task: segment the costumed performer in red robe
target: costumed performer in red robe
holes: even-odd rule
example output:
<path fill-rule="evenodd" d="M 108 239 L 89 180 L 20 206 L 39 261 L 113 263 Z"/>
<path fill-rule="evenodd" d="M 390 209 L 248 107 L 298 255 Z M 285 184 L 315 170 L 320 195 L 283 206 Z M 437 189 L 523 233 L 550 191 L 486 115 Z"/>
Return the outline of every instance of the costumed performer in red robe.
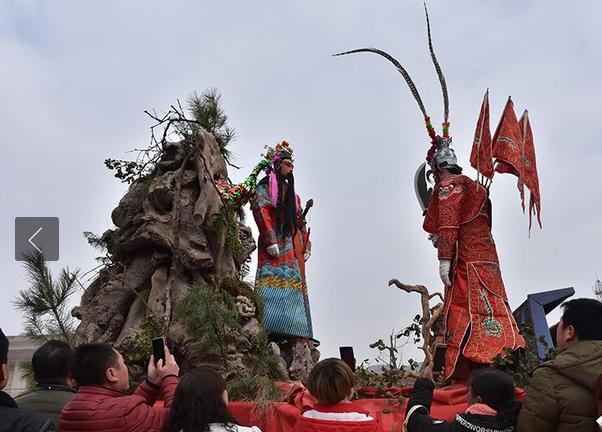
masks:
<path fill-rule="evenodd" d="M 461 174 L 462 170 L 457 164 L 456 156 L 449 146 L 450 139 L 436 136 L 436 150 L 430 162 L 436 182 L 422 228 L 433 236 L 434 244 L 438 251 L 440 277 L 445 286 L 444 305 L 444 338 L 447 345 L 444 374 L 446 379 L 467 379 L 470 372 L 478 364 L 490 364 L 495 356 L 503 354 L 506 348 L 513 350 L 526 345 L 520 334 L 508 303 L 494 240 L 491 231 L 491 206 L 486 189 L 479 183 Z"/>

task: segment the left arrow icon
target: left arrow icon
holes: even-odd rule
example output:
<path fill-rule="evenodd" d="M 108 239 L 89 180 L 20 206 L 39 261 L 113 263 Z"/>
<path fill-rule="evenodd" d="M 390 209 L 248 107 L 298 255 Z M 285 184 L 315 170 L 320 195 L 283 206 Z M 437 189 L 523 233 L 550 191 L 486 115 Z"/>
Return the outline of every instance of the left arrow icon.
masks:
<path fill-rule="evenodd" d="M 59 219 L 56 217 L 15 217 L 15 259 L 18 261 L 24 261 L 32 254 L 42 254 L 45 261 L 57 261 L 59 258 Z"/>
<path fill-rule="evenodd" d="M 43 229 L 43 227 L 40 227 L 28 240 L 28 241 L 38 252 L 42 253 L 42 250 L 32 241 L 34 237 L 40 233 Z"/>

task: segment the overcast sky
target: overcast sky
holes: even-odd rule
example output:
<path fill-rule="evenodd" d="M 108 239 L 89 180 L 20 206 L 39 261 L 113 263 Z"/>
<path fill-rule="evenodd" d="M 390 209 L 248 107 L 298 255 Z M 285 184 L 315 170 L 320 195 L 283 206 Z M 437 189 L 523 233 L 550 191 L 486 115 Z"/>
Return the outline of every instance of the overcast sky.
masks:
<path fill-rule="evenodd" d="M 419 110 L 401 77 L 385 60 L 369 53 L 333 58 L 329 54 L 370 45 L 387 51 L 400 60 L 413 77 L 436 127 L 442 120 L 441 92 L 428 52 L 423 6 L 421 0 L 373 1 L 122 1 L 13 1 L 0 3 L 0 128 L 3 164 L 0 216 L 0 265 L 3 299 L 0 309 L 0 325 L 9 335 L 22 331 L 22 319 L 11 303 L 19 289 L 26 288 L 23 267 L 14 260 L 14 218 L 18 216 L 58 216 L 61 224 L 61 259 L 51 266 L 91 269 L 97 253 L 86 244 L 82 231 L 101 233 L 113 226 L 109 215 L 127 189 L 103 165 L 104 158 L 126 158 L 128 150 L 148 143 L 150 120 L 142 112 L 146 109 L 168 110 L 169 105 L 207 87 L 218 87 L 238 138 L 231 146 L 243 168 L 230 176 L 239 181 L 251 170 L 265 146 L 286 138 L 296 150 L 296 188 L 302 199 L 315 198 L 310 218 L 314 254 L 308 264 L 308 280 L 315 334 L 324 356 L 336 356 L 340 345 L 354 345 L 358 360 L 374 356 L 367 344 L 407 325 L 419 310 L 419 299 L 387 286 L 389 277 L 440 289 L 436 252 L 421 229 L 422 217 L 412 186 L 415 169 L 424 159 L 428 141 Z M 510 303 L 514 309 L 532 292 L 574 286 L 578 296 L 589 296 L 597 273 L 602 274 L 600 174 L 602 147 L 600 140 L 602 37 L 599 27 L 602 3 L 595 1 L 429 1 L 435 49 L 447 79 L 450 98 L 451 135 L 465 174 L 476 177 L 467 161 L 482 97 L 489 86 L 493 131 L 510 94 L 518 116 L 528 107 L 534 133 L 541 187 L 543 231 L 535 228 L 528 239 L 528 217 L 522 213 L 514 176 L 496 176 L 492 188 L 493 228 Z"/>

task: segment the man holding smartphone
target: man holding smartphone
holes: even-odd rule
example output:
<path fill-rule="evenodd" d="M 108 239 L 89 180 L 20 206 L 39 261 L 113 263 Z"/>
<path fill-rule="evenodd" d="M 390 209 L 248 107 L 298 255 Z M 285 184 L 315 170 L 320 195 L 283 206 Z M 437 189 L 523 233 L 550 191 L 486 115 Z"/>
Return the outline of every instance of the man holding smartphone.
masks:
<path fill-rule="evenodd" d="M 131 395 L 126 393 L 129 387 L 129 373 L 121 354 L 108 344 L 95 343 L 79 345 L 74 352 L 72 363 L 72 374 L 80 386 L 78 392 L 62 411 L 59 421 L 59 429 L 64 432 L 90 432 L 110 430 L 116 432 L 135 432 L 140 431 L 157 432 L 161 431 L 167 419 L 175 390 L 179 382 L 179 367 L 166 345 L 164 349 L 164 358 L 155 363 L 153 355 L 149 360 L 146 378 Z M 153 406 L 158 399 L 164 400 L 164 406 L 159 408 Z"/>

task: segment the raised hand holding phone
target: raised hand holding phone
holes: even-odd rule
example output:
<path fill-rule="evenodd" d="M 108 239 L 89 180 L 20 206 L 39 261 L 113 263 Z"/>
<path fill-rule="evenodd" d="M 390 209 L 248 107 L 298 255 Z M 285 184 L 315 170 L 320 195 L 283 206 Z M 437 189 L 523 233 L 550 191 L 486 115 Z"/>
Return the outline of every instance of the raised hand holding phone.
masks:
<path fill-rule="evenodd" d="M 153 385 L 159 386 L 163 378 L 170 375 L 179 376 L 179 367 L 175 360 L 174 356 L 170 352 L 166 344 L 165 346 L 163 339 L 163 356 L 157 361 L 155 361 L 155 354 L 150 356 L 147 373 L 148 379 Z"/>
<path fill-rule="evenodd" d="M 155 367 L 161 359 L 164 362 L 161 364 L 165 365 L 165 359 L 166 361 L 165 354 L 165 337 L 160 337 L 152 339 L 152 354 L 154 359 Z"/>

